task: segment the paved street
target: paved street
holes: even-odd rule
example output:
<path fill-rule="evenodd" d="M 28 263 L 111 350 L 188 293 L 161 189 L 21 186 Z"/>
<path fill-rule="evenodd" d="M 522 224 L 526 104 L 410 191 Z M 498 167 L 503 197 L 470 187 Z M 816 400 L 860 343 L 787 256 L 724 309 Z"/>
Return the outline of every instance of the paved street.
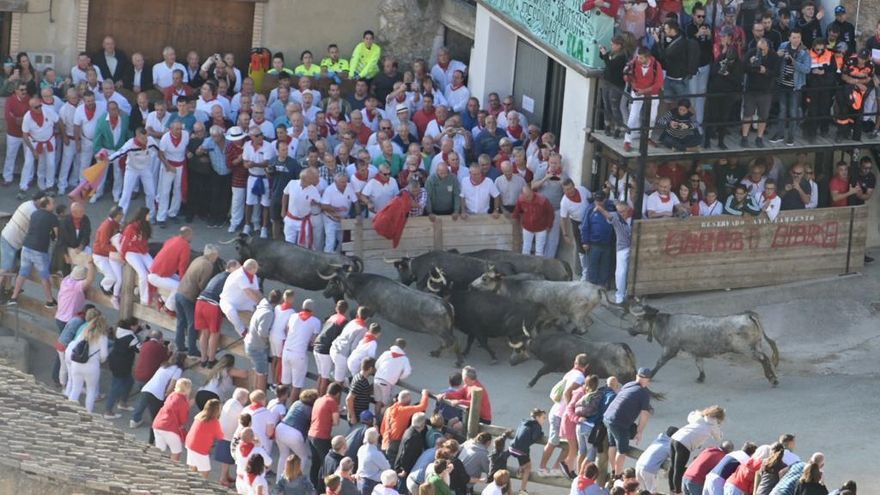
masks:
<path fill-rule="evenodd" d="M 880 353 L 880 265 L 874 264 L 862 275 L 777 287 L 660 298 L 650 302 L 666 311 L 708 314 L 727 314 L 751 309 L 759 313 L 767 333 L 778 343 L 781 355 L 779 388 L 770 388 L 757 362 L 738 357 L 706 361 L 706 383 L 696 384 L 697 370 L 689 356 L 679 356 L 664 367 L 651 388 L 666 395 L 666 400 L 657 403 L 641 447 L 669 425 L 683 425 L 690 410 L 718 403 L 727 409 L 727 421 L 723 426 L 724 435 L 738 445 L 749 439 L 759 444 L 772 442 L 782 433 L 797 434 L 797 453 L 805 458 L 818 449 L 827 454 L 826 479 L 834 488 L 850 477 L 866 488 L 880 482 L 880 475 L 873 464 L 876 445 L 870 442 L 876 430 L 872 414 L 880 408 L 877 384 Z M 548 392 L 560 375 L 545 376 L 533 390 L 525 385 L 540 365 L 532 361 L 513 368 L 506 363 L 506 342 L 496 340 L 490 343 L 503 358 L 499 364 L 490 367 L 488 354 L 475 346 L 466 362 L 475 366 L 491 397 L 496 424 L 514 427 L 534 406 L 549 408 Z M 385 325 L 381 347 L 386 348 L 395 336 L 407 337 L 415 374 L 407 381 L 437 391 L 445 387 L 447 374 L 454 372 L 452 355 L 432 359 L 427 352 L 437 346 L 437 339 Z M 588 339 L 627 342 L 635 352 L 640 366 L 652 366 L 660 354 L 658 345 L 630 336 L 618 326 L 626 325 L 606 309 L 598 309 Z M 229 239 L 231 235 L 195 222 L 194 246 L 198 249 L 206 242 Z M 31 362 L 38 377 L 48 379 L 48 364 L 53 352 L 35 349 Z M 111 205 L 107 199 L 88 208 L 95 229 Z M 297 301 L 310 296 L 319 302 L 319 314 L 328 314 L 332 305 L 318 294 L 298 292 Z M 2 190 L 0 210 L 10 212 L 16 207 L 13 190 Z M 174 234 L 174 225 L 165 230 L 157 229 L 156 236 L 163 239 Z M 380 263 L 366 270 L 388 274 L 388 266 Z M 536 486 L 534 492 L 561 493 L 560 489 Z M 224 259 L 235 255 L 230 246 L 223 246 Z M 268 283 L 266 289 L 278 286 L 275 282 Z M 146 428 L 137 431 L 145 439 Z"/>

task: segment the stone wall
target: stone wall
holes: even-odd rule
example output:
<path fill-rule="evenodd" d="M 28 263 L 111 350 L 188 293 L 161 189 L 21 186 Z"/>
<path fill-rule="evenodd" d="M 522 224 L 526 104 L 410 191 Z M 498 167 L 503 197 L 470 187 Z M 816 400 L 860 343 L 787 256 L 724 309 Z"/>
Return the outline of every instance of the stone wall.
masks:
<path fill-rule="evenodd" d="M 376 31 L 380 43 L 383 48 L 383 53 L 396 57 L 400 63 L 401 68 L 408 67 L 411 61 L 416 58 L 431 60 L 436 48 L 442 43 L 443 25 L 439 22 L 442 2 L 430 0 L 381 0 L 378 7 L 379 17 L 379 25 Z"/>

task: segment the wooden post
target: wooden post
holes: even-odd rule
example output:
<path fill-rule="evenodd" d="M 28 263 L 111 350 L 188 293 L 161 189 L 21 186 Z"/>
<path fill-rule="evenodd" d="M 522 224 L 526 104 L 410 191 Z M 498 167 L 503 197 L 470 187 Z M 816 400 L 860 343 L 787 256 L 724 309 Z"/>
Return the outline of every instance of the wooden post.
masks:
<path fill-rule="evenodd" d="M 355 249 L 355 255 L 362 259 L 363 259 L 364 255 L 364 239 L 363 235 L 364 229 L 364 221 L 363 217 L 359 215 L 356 220 L 355 228 L 353 238 Z"/>
<path fill-rule="evenodd" d="M 599 470 L 599 474 L 598 481 L 600 485 L 603 485 L 607 480 L 609 473 L 608 468 L 609 464 L 608 445 L 607 436 L 603 441 L 601 446 L 602 452 L 598 454 L 597 459 L 597 466 Z"/>
<path fill-rule="evenodd" d="M 471 387 L 471 400 L 467 415 L 467 438 L 470 439 L 476 437 L 480 430 L 480 413 L 483 391 L 483 389 L 476 387 Z"/>
<path fill-rule="evenodd" d="M 437 216 L 432 224 L 433 230 L 433 241 L 435 250 L 444 250 L 443 221 L 441 216 Z"/>
<path fill-rule="evenodd" d="M 134 316 L 134 307 L 139 298 L 135 296 L 135 289 L 137 285 L 138 276 L 134 269 L 126 263 L 124 263 L 122 273 L 122 285 L 120 293 L 119 309 L 120 319 L 126 319 Z"/>

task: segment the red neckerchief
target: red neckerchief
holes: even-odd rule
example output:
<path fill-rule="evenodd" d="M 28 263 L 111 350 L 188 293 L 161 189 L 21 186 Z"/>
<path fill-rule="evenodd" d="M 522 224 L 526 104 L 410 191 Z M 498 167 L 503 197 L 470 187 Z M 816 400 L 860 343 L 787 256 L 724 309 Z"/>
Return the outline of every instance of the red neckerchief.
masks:
<path fill-rule="evenodd" d="M 355 318 L 353 321 L 358 324 L 359 327 L 365 327 L 366 325 L 366 320 L 359 318 Z"/>
<path fill-rule="evenodd" d="M 248 457 L 254 448 L 255 444 L 251 442 L 242 442 L 239 447 L 239 451 L 244 457 Z"/>
<path fill-rule="evenodd" d="M 659 197 L 662 203 L 668 203 L 671 199 L 671 195 L 666 195 L 664 198 L 664 195 L 658 193 L 658 197 Z"/>
<path fill-rule="evenodd" d="M 451 58 L 450 61 L 448 61 L 444 64 L 438 61 L 437 63 L 439 67 L 443 69 L 445 72 L 448 68 L 450 63 L 451 63 Z"/>
<path fill-rule="evenodd" d="M 577 486 L 579 491 L 583 491 L 588 487 L 596 483 L 594 480 L 583 476 L 578 476 Z"/>
<path fill-rule="evenodd" d="M 449 166 L 450 170 L 454 176 L 457 176 L 460 165 L 455 167 Z"/>
<path fill-rule="evenodd" d="M 251 411 L 256 411 L 263 407 L 263 405 L 259 403 L 253 403 L 249 406 L 248 406 Z"/>
<path fill-rule="evenodd" d="M 459 84 L 452 83 L 451 88 L 454 92 L 462 87 L 463 87 L 463 83 Z"/>
<path fill-rule="evenodd" d="M 292 308 L 292 304 L 285 302 L 280 305 L 281 312 L 282 311 L 286 311 Z"/>
<path fill-rule="evenodd" d="M 762 193 L 763 196 L 765 200 L 771 200 L 776 198 L 777 196 L 776 192 L 769 196 L 765 193 Z"/>
<path fill-rule="evenodd" d="M 308 310 L 304 310 L 298 313 L 300 320 L 305 321 L 309 319 L 312 315 L 312 312 Z"/>
<path fill-rule="evenodd" d="M 519 126 L 511 126 L 507 128 L 507 133 L 518 140 L 522 139 L 523 130 L 522 125 L 517 125 Z"/>
<path fill-rule="evenodd" d="M 250 283 L 253 283 L 254 279 L 254 274 L 252 274 L 244 270 L 243 271 L 243 272 L 247 278 Z"/>
<path fill-rule="evenodd" d="M 369 332 L 364 335 L 362 342 L 366 344 L 377 341 L 378 337 L 377 336 Z"/>
<path fill-rule="evenodd" d="M 386 176 L 380 173 L 376 175 L 373 178 L 383 185 L 387 184 L 388 183 L 390 179 Z"/>
<path fill-rule="evenodd" d="M 31 110 L 30 112 L 32 118 L 37 125 L 38 127 L 42 127 L 44 123 L 44 114 L 40 111 Z"/>
<path fill-rule="evenodd" d="M 92 108 L 91 109 L 86 105 L 84 109 L 86 114 L 87 120 L 91 121 L 94 117 L 96 112 L 97 107 L 96 105 Z"/>
<path fill-rule="evenodd" d="M 173 147 L 177 147 L 181 144 L 182 140 L 182 132 L 180 136 L 176 137 L 172 134 L 170 134 L 170 139 Z"/>
<path fill-rule="evenodd" d="M 404 102 L 406 98 L 406 94 L 404 93 L 402 94 L 401 94 L 396 97 L 396 101 L 400 103 Z"/>
<path fill-rule="evenodd" d="M 147 148 L 147 143 L 145 142 L 142 143 L 136 139 L 134 139 L 134 144 L 139 148 L 142 150 Z"/>
<path fill-rule="evenodd" d="M 364 109 L 366 110 L 367 120 L 372 121 L 375 119 L 375 110 Z"/>
<path fill-rule="evenodd" d="M 257 476 L 257 474 L 255 473 L 247 473 L 248 484 L 252 486 Z"/>
<path fill-rule="evenodd" d="M 119 118 L 118 114 L 115 118 L 113 116 L 108 114 L 108 117 L 111 128 L 116 128 L 119 122 Z"/>
<path fill-rule="evenodd" d="M 366 182 L 369 178 L 369 169 L 366 169 L 362 171 L 361 170 L 357 170 L 355 174 L 355 177 L 364 182 Z"/>
<path fill-rule="evenodd" d="M 393 358 L 397 358 L 406 356 L 406 354 L 404 353 L 400 353 L 392 351 L 391 350 L 391 354 Z"/>
<path fill-rule="evenodd" d="M 575 187 L 573 197 L 569 199 L 572 201 L 576 203 L 580 203 L 581 201 L 581 197 L 579 192 Z"/>

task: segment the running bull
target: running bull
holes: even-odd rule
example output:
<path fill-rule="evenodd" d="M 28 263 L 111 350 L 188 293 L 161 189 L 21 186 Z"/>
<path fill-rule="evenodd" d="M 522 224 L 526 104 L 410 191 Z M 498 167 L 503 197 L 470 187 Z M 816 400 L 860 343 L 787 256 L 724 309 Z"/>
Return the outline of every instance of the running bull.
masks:
<path fill-rule="evenodd" d="M 535 335 L 537 332 L 527 330 L 524 325 L 521 332 L 525 334 L 525 339 L 509 338 L 508 344 L 513 350 L 509 360 L 510 364 L 514 366 L 534 357 L 541 361 L 543 365 L 527 385 L 532 388 L 542 376 L 554 372 L 565 372 L 569 370 L 574 359 L 578 354 L 585 353 L 589 360 L 588 373 L 597 375 L 604 378 L 615 375 L 623 384 L 636 378 L 636 359 L 630 347 L 624 343 L 593 342 L 576 335 L 550 331 Z"/>
<path fill-rule="evenodd" d="M 441 268 L 444 272 L 446 280 L 451 283 L 454 290 L 465 290 L 471 282 L 493 266 L 500 272 L 509 275 L 516 274 L 516 270 L 511 263 L 505 262 L 496 263 L 446 251 L 436 250 L 414 257 L 405 257 L 394 259 L 384 259 L 385 263 L 393 264 L 398 272 L 401 283 L 408 286 L 415 282 L 418 290 L 425 290 L 429 273 L 434 267 Z"/>
<path fill-rule="evenodd" d="M 707 316 L 687 314 L 668 314 L 646 305 L 636 305 L 630 308 L 630 313 L 638 318 L 635 326 L 628 331 L 632 335 L 646 335 L 649 343 L 655 338 L 664 350 L 652 370 L 653 375 L 667 362 L 681 352 L 692 355 L 699 371 L 698 382 L 703 382 L 705 378 L 703 359 L 710 358 L 724 354 L 737 354 L 754 359 L 762 365 L 766 377 L 773 386 L 779 385 L 775 370 L 779 361 L 779 353 L 776 343 L 768 337 L 761 324 L 758 313 L 749 311 L 739 314 L 724 316 Z M 772 354 L 772 358 L 764 351 L 763 340 L 768 344 Z"/>
<path fill-rule="evenodd" d="M 506 277 L 496 270 L 490 269 L 474 281 L 470 286 L 475 289 L 489 291 L 504 295 L 521 302 L 533 302 L 541 308 L 537 320 L 540 327 L 551 326 L 564 327 L 573 323 L 576 333 L 585 333 L 588 326 L 592 324 L 590 313 L 600 304 L 603 297 L 608 298 L 604 288 L 584 282 L 569 282 L 538 280 L 523 280 L 516 277 Z"/>
<path fill-rule="evenodd" d="M 533 326 L 538 307 L 528 302 L 515 301 L 505 296 L 485 291 L 467 291 L 453 290 L 452 284 L 447 278 L 443 269 L 434 267 L 429 275 L 426 286 L 427 291 L 443 298 L 453 306 L 455 327 L 467 335 L 467 343 L 463 355 L 468 355 L 475 340 L 476 342 L 491 355 L 491 364 L 497 363 L 497 356 L 489 346 L 488 339 L 498 337 L 513 337 L 519 334 L 523 325 Z"/>
<path fill-rule="evenodd" d="M 442 343 L 441 347 L 431 352 L 432 357 L 439 357 L 444 349 L 451 347 L 456 355 L 458 367 L 462 362 L 462 354 L 453 333 L 454 312 L 451 305 L 439 297 L 413 289 L 381 275 L 354 272 L 345 268 L 337 268 L 333 271 L 318 272 L 318 276 L 325 281 L 326 287 L 323 292 L 324 296 L 338 300 L 349 296 L 360 305 L 369 307 L 388 322 L 409 330 L 438 336 Z"/>
<path fill-rule="evenodd" d="M 363 271 L 363 263 L 359 258 L 310 250 L 284 241 L 256 238 L 241 233 L 237 238 L 220 244 L 234 244 L 241 261 L 252 258 L 258 261 L 260 278 L 271 279 L 306 290 L 323 290 L 328 283 L 317 274 L 320 272 L 325 273 L 341 267 L 350 267 L 357 272 Z"/>
<path fill-rule="evenodd" d="M 512 264 L 517 273 L 533 273 L 541 275 L 545 279 L 551 281 L 569 281 L 573 279 L 571 267 L 566 261 L 553 258 L 525 255 L 511 251 L 492 249 L 486 249 L 463 254 L 466 256 L 490 261 L 496 264 L 503 263 L 508 263 Z"/>

